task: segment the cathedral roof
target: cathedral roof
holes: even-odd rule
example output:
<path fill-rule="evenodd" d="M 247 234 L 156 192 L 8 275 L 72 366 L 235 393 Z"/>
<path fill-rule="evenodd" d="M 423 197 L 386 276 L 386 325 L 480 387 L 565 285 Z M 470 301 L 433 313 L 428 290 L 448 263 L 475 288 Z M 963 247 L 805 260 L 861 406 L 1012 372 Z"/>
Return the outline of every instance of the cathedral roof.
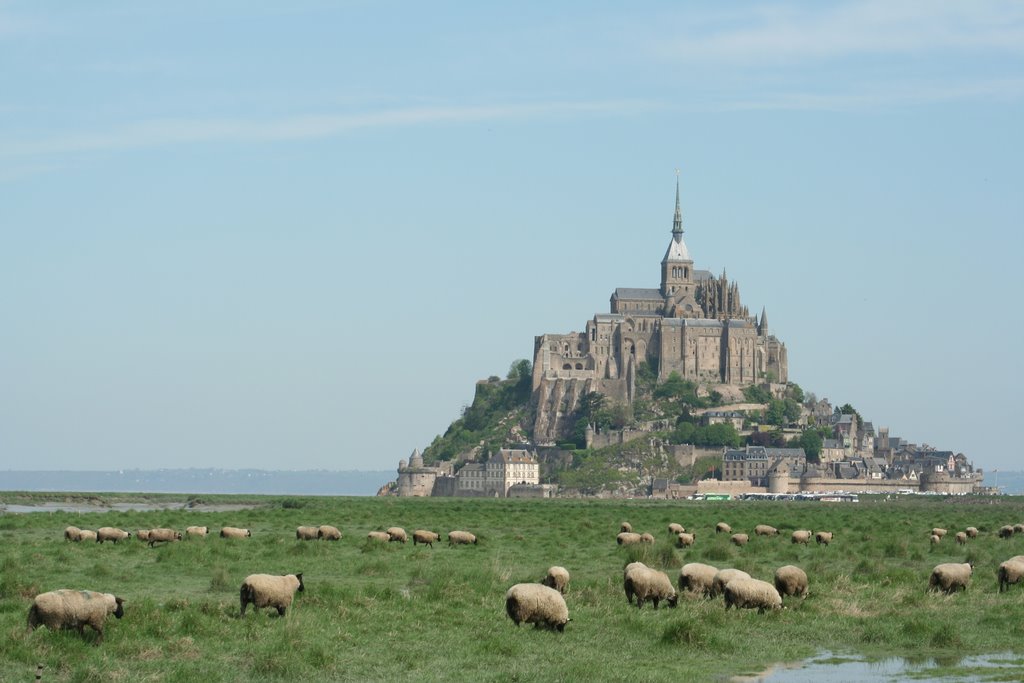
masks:
<path fill-rule="evenodd" d="M 673 236 L 665 255 L 663 262 L 674 262 L 678 261 L 693 262 L 681 234 L 680 233 Z"/>
<path fill-rule="evenodd" d="M 635 288 L 615 288 L 614 296 L 621 300 L 644 300 L 663 301 L 664 297 L 661 293 L 659 289 Z"/>

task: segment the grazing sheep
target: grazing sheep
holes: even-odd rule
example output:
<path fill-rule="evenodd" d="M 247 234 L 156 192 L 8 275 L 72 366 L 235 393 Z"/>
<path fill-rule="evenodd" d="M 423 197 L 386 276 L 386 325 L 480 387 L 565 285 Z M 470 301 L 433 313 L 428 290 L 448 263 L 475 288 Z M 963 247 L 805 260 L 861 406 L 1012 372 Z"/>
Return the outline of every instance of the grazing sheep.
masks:
<path fill-rule="evenodd" d="M 650 600 L 656 610 L 661 600 L 665 600 L 669 607 L 676 608 L 678 601 L 678 596 L 668 576 L 663 572 L 655 570 L 645 566 L 634 567 L 625 573 L 624 588 L 628 601 L 635 595 L 637 607 L 641 609 L 645 601 Z"/>
<path fill-rule="evenodd" d="M 642 542 L 642 538 L 641 535 L 633 532 L 622 532 L 617 535 L 616 543 L 621 546 L 637 544 Z"/>
<path fill-rule="evenodd" d="M 1013 558 L 1003 562 L 999 566 L 997 573 L 999 588 L 999 592 L 1005 592 L 1011 584 L 1018 584 L 1024 577 L 1024 562 Z"/>
<path fill-rule="evenodd" d="M 730 541 L 735 545 L 740 547 L 744 546 L 748 543 L 749 539 L 748 535 L 744 533 L 733 534 L 730 538 Z"/>
<path fill-rule="evenodd" d="M 257 574 L 249 575 L 243 582 L 240 589 L 241 616 L 244 616 L 248 605 L 253 604 L 254 608 L 272 607 L 276 608 L 279 616 L 284 616 L 287 607 L 291 606 L 296 590 L 304 592 L 303 573 L 296 573 L 281 576 L 264 574 Z"/>
<path fill-rule="evenodd" d="M 628 522 L 622 522 L 620 526 L 620 532 L 624 532 L 629 533 L 633 532 L 633 526 Z"/>
<path fill-rule="evenodd" d="M 84 628 L 87 624 L 98 634 L 96 644 L 102 643 L 103 637 L 103 625 L 108 614 L 112 614 L 119 619 L 123 616 L 123 599 L 112 594 L 81 590 L 60 589 L 55 591 L 43 593 L 36 596 L 29 610 L 27 619 L 29 631 L 34 631 L 38 626 L 43 625 L 50 629 L 75 629 L 84 636 Z"/>
<path fill-rule="evenodd" d="M 687 563 L 681 568 L 678 583 L 680 592 L 687 592 L 707 596 L 711 596 L 713 580 L 719 570 L 715 566 L 699 563 Z"/>
<path fill-rule="evenodd" d="M 751 578 L 738 578 L 729 581 L 724 590 L 725 606 L 727 610 L 731 607 L 752 609 L 757 608 L 760 614 L 769 609 L 780 609 L 782 605 L 782 599 L 777 589 L 771 583 Z"/>
<path fill-rule="evenodd" d="M 806 597 L 808 590 L 808 579 L 806 573 L 799 567 L 792 565 L 786 565 L 776 570 L 774 577 L 774 585 L 780 595 L 789 596 Z"/>
<path fill-rule="evenodd" d="M 1012 528 L 1015 534 L 1024 533 L 1024 524 L 1020 523 L 1016 524 L 1014 524 Z"/>
<path fill-rule="evenodd" d="M 470 532 L 457 530 L 458 531 L 449 531 L 448 538 L 449 546 L 460 544 L 477 544 L 478 540 L 476 536 Z"/>
<path fill-rule="evenodd" d="M 223 538 L 240 539 L 251 537 L 251 530 L 246 528 L 226 527 L 221 528 L 220 536 Z"/>
<path fill-rule="evenodd" d="M 797 530 L 791 533 L 791 544 L 807 544 L 814 533 L 810 530 Z"/>
<path fill-rule="evenodd" d="M 676 536 L 680 533 L 683 533 L 687 530 L 682 525 L 673 522 L 668 525 L 668 531 L 670 535 Z"/>
<path fill-rule="evenodd" d="M 677 534 L 677 539 L 676 546 L 680 548 L 690 547 L 694 544 L 695 540 L 695 533 L 684 533 L 686 532 Z"/>
<path fill-rule="evenodd" d="M 640 542 L 648 544 L 655 544 L 655 539 L 653 535 L 646 532 L 640 535 Z"/>
<path fill-rule="evenodd" d="M 623 580 L 625 585 L 626 578 L 629 574 L 634 568 L 641 567 L 647 567 L 643 562 L 632 562 L 627 564 L 624 568 L 623 573 Z M 631 592 L 627 592 L 626 595 L 628 603 L 632 604 L 633 595 Z"/>
<path fill-rule="evenodd" d="M 716 533 L 727 533 L 732 534 L 732 529 L 730 525 L 724 522 L 720 522 L 716 524 Z"/>
<path fill-rule="evenodd" d="M 760 524 L 755 527 L 755 535 L 762 536 L 771 536 L 778 535 L 779 532 L 776 528 L 769 525 Z"/>
<path fill-rule="evenodd" d="M 319 530 L 317 526 L 298 526 L 296 529 L 296 540 L 317 540 L 319 536 Z"/>
<path fill-rule="evenodd" d="M 148 529 L 140 529 L 136 531 L 136 537 L 139 541 L 148 542 L 149 538 L 150 530 Z"/>
<path fill-rule="evenodd" d="M 815 535 L 816 543 L 819 545 L 824 545 L 828 546 L 832 541 L 834 537 L 834 532 L 819 531 Z"/>
<path fill-rule="evenodd" d="M 413 538 L 414 546 L 418 544 L 425 544 L 432 548 L 433 542 L 439 541 L 439 534 L 428 530 L 424 530 L 420 529 L 413 532 Z"/>
<path fill-rule="evenodd" d="M 972 526 L 966 528 L 965 532 L 968 538 L 977 538 L 979 532 L 977 528 Z"/>
<path fill-rule="evenodd" d="M 998 537 L 1002 539 L 1006 539 L 1012 537 L 1014 533 L 1014 527 L 1011 525 L 1003 525 L 998 531 Z"/>
<path fill-rule="evenodd" d="M 186 528 L 186 535 L 190 538 L 196 537 L 203 538 L 207 536 L 209 532 L 209 528 L 206 526 L 190 526 Z"/>
<path fill-rule="evenodd" d="M 81 529 L 75 526 L 68 526 L 64 531 L 64 537 L 65 541 L 78 542 L 80 538 Z"/>
<path fill-rule="evenodd" d="M 566 568 L 559 566 L 553 566 L 548 569 L 546 576 L 541 582 L 544 585 L 554 589 L 564 595 L 567 591 L 568 586 L 570 579 L 570 574 Z"/>
<path fill-rule="evenodd" d="M 108 540 L 115 543 L 131 536 L 130 532 L 125 531 L 118 528 L 110 527 L 102 527 L 97 530 L 97 542 L 102 543 Z"/>
<path fill-rule="evenodd" d="M 168 543 L 182 539 L 182 534 L 172 529 L 166 528 L 150 529 L 147 539 L 150 547 L 159 542 L 166 542 Z"/>
<path fill-rule="evenodd" d="M 98 537 L 97 532 L 92 530 L 83 529 L 79 531 L 78 541 L 81 542 L 97 541 Z"/>
<path fill-rule="evenodd" d="M 544 627 L 562 632 L 569 619 L 566 603 L 561 593 L 554 589 L 541 584 L 521 583 L 509 587 L 505 597 L 506 611 L 517 627 L 523 622 L 535 624 L 535 628 Z"/>
<path fill-rule="evenodd" d="M 962 531 L 955 534 L 955 540 L 957 544 L 961 545 L 965 545 L 968 537 L 966 533 Z"/>
<path fill-rule="evenodd" d="M 929 581 L 929 590 L 941 590 L 947 594 L 966 589 L 970 581 L 973 570 L 973 565 L 969 563 L 944 563 L 936 566 L 931 573 Z"/>
<path fill-rule="evenodd" d="M 724 592 L 724 588 L 729 582 L 737 578 L 751 578 L 749 574 L 741 570 L 730 568 L 726 568 L 718 571 L 713 578 L 711 591 L 709 597 L 715 598 Z"/>
<path fill-rule="evenodd" d="M 338 541 L 342 538 L 342 534 L 339 529 L 331 525 L 320 525 L 317 530 L 317 534 L 319 539 L 330 541 Z"/>
<path fill-rule="evenodd" d="M 390 527 L 385 531 L 389 536 L 389 540 L 393 542 L 400 542 L 404 544 L 407 542 L 407 533 L 402 527 Z"/>
<path fill-rule="evenodd" d="M 385 543 L 390 541 L 390 536 L 386 532 L 382 531 L 372 531 L 367 534 L 367 539 L 371 541 L 378 542 L 385 542 Z"/>
<path fill-rule="evenodd" d="M 940 537 L 941 540 L 944 536 L 948 533 L 946 529 L 940 528 L 933 528 L 931 531 L 931 535 L 935 535 Z"/>
<path fill-rule="evenodd" d="M 934 534 L 933 533 L 930 537 L 930 543 L 933 547 L 934 546 L 940 543 L 942 537 L 938 535 Z"/>

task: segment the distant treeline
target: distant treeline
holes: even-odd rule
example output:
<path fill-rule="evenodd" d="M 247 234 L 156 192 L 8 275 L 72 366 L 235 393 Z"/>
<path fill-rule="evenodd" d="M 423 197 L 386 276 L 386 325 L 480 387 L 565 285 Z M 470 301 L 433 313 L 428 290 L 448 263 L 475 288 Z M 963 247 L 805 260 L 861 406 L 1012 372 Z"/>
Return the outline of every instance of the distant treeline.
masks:
<path fill-rule="evenodd" d="M 373 496 L 384 483 L 394 478 L 394 471 L 346 471 L 312 470 L 297 471 L 198 469 L 163 469 L 157 470 L 85 471 L 0 471 L 0 490 L 13 491 L 58 491 L 62 492 L 83 491 L 203 494 L 331 495 L 354 496 Z"/>

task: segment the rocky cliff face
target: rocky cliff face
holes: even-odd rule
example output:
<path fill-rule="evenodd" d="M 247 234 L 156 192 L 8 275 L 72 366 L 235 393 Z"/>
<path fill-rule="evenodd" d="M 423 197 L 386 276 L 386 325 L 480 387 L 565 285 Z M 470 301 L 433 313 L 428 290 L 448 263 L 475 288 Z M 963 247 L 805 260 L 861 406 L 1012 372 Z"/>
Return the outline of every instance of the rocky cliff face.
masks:
<path fill-rule="evenodd" d="M 555 443 L 565 438 L 574 427 L 573 416 L 578 407 L 583 396 L 597 390 L 593 379 L 552 379 L 544 378 L 535 392 L 535 420 L 533 428 L 533 437 L 535 444 Z"/>

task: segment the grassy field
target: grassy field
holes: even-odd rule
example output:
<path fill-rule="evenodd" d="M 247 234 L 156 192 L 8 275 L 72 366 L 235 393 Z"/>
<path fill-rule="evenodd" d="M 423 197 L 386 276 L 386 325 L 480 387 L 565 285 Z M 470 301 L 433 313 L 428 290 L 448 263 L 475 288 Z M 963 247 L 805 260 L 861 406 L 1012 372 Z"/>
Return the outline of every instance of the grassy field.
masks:
<path fill-rule="evenodd" d="M 1003 524 L 1024 521 L 1024 499 L 922 499 L 851 504 L 794 503 L 330 498 L 246 498 L 262 506 L 238 512 L 161 512 L 39 513 L 0 516 L 0 680 L 31 680 L 39 662 L 45 666 L 43 681 L 436 680 L 513 681 L 646 680 L 724 680 L 733 674 L 759 672 L 772 663 L 802 660 L 822 650 L 937 659 L 953 672 L 963 655 L 1024 651 L 1019 629 L 1024 610 L 1024 585 L 999 595 L 994 573 L 1000 561 L 1024 552 L 1024 536 L 1000 541 L 994 531 Z M 626 604 L 622 588 L 622 566 L 636 558 L 667 571 L 675 582 L 681 564 L 691 561 L 738 568 L 769 581 L 778 566 L 794 563 L 807 571 L 812 591 L 804 601 L 786 599 L 787 609 L 772 613 L 725 611 L 722 601 L 681 599 L 678 609 L 637 609 Z M 59 588 L 82 588 L 114 593 L 127 599 L 123 620 L 109 618 L 102 646 L 73 632 L 26 631 L 26 613 L 34 594 Z M 504 615 L 503 594 L 512 583 L 539 580 L 551 564 L 565 565 L 573 575 L 567 599 L 571 620 L 562 634 L 516 626 Z M 251 527 L 251 539 L 231 541 L 214 537 L 149 548 L 133 538 L 118 545 L 64 543 L 63 527 L 178 528 L 194 525 Z M 238 588 L 246 574 L 304 572 L 306 588 L 284 619 L 271 609 L 238 617 Z M 366 532 L 394 525 L 446 532 L 461 527 L 479 535 L 479 546 L 429 548 L 365 543 Z M 935 563 L 969 560 L 977 565 L 969 590 L 952 596 L 926 593 L 928 576 Z M 756 523 L 770 523 L 783 531 L 781 537 L 755 539 L 740 549 L 712 531 L 719 520 L 751 534 Z M 659 542 L 643 550 L 618 548 L 614 538 L 623 520 L 655 535 Z M 337 543 L 295 541 L 296 525 L 334 524 L 346 535 Z M 788 533 L 797 528 L 835 531 L 837 540 L 829 547 L 791 545 Z M 698 533 L 695 547 L 685 551 L 673 548 L 666 529 L 673 520 Z M 981 536 L 961 549 L 951 534 L 970 525 L 981 528 Z M 937 525 L 952 531 L 934 550 L 929 544 L 928 530 Z M 1004 681 L 1024 678 L 1023 665 L 1003 671 Z"/>

